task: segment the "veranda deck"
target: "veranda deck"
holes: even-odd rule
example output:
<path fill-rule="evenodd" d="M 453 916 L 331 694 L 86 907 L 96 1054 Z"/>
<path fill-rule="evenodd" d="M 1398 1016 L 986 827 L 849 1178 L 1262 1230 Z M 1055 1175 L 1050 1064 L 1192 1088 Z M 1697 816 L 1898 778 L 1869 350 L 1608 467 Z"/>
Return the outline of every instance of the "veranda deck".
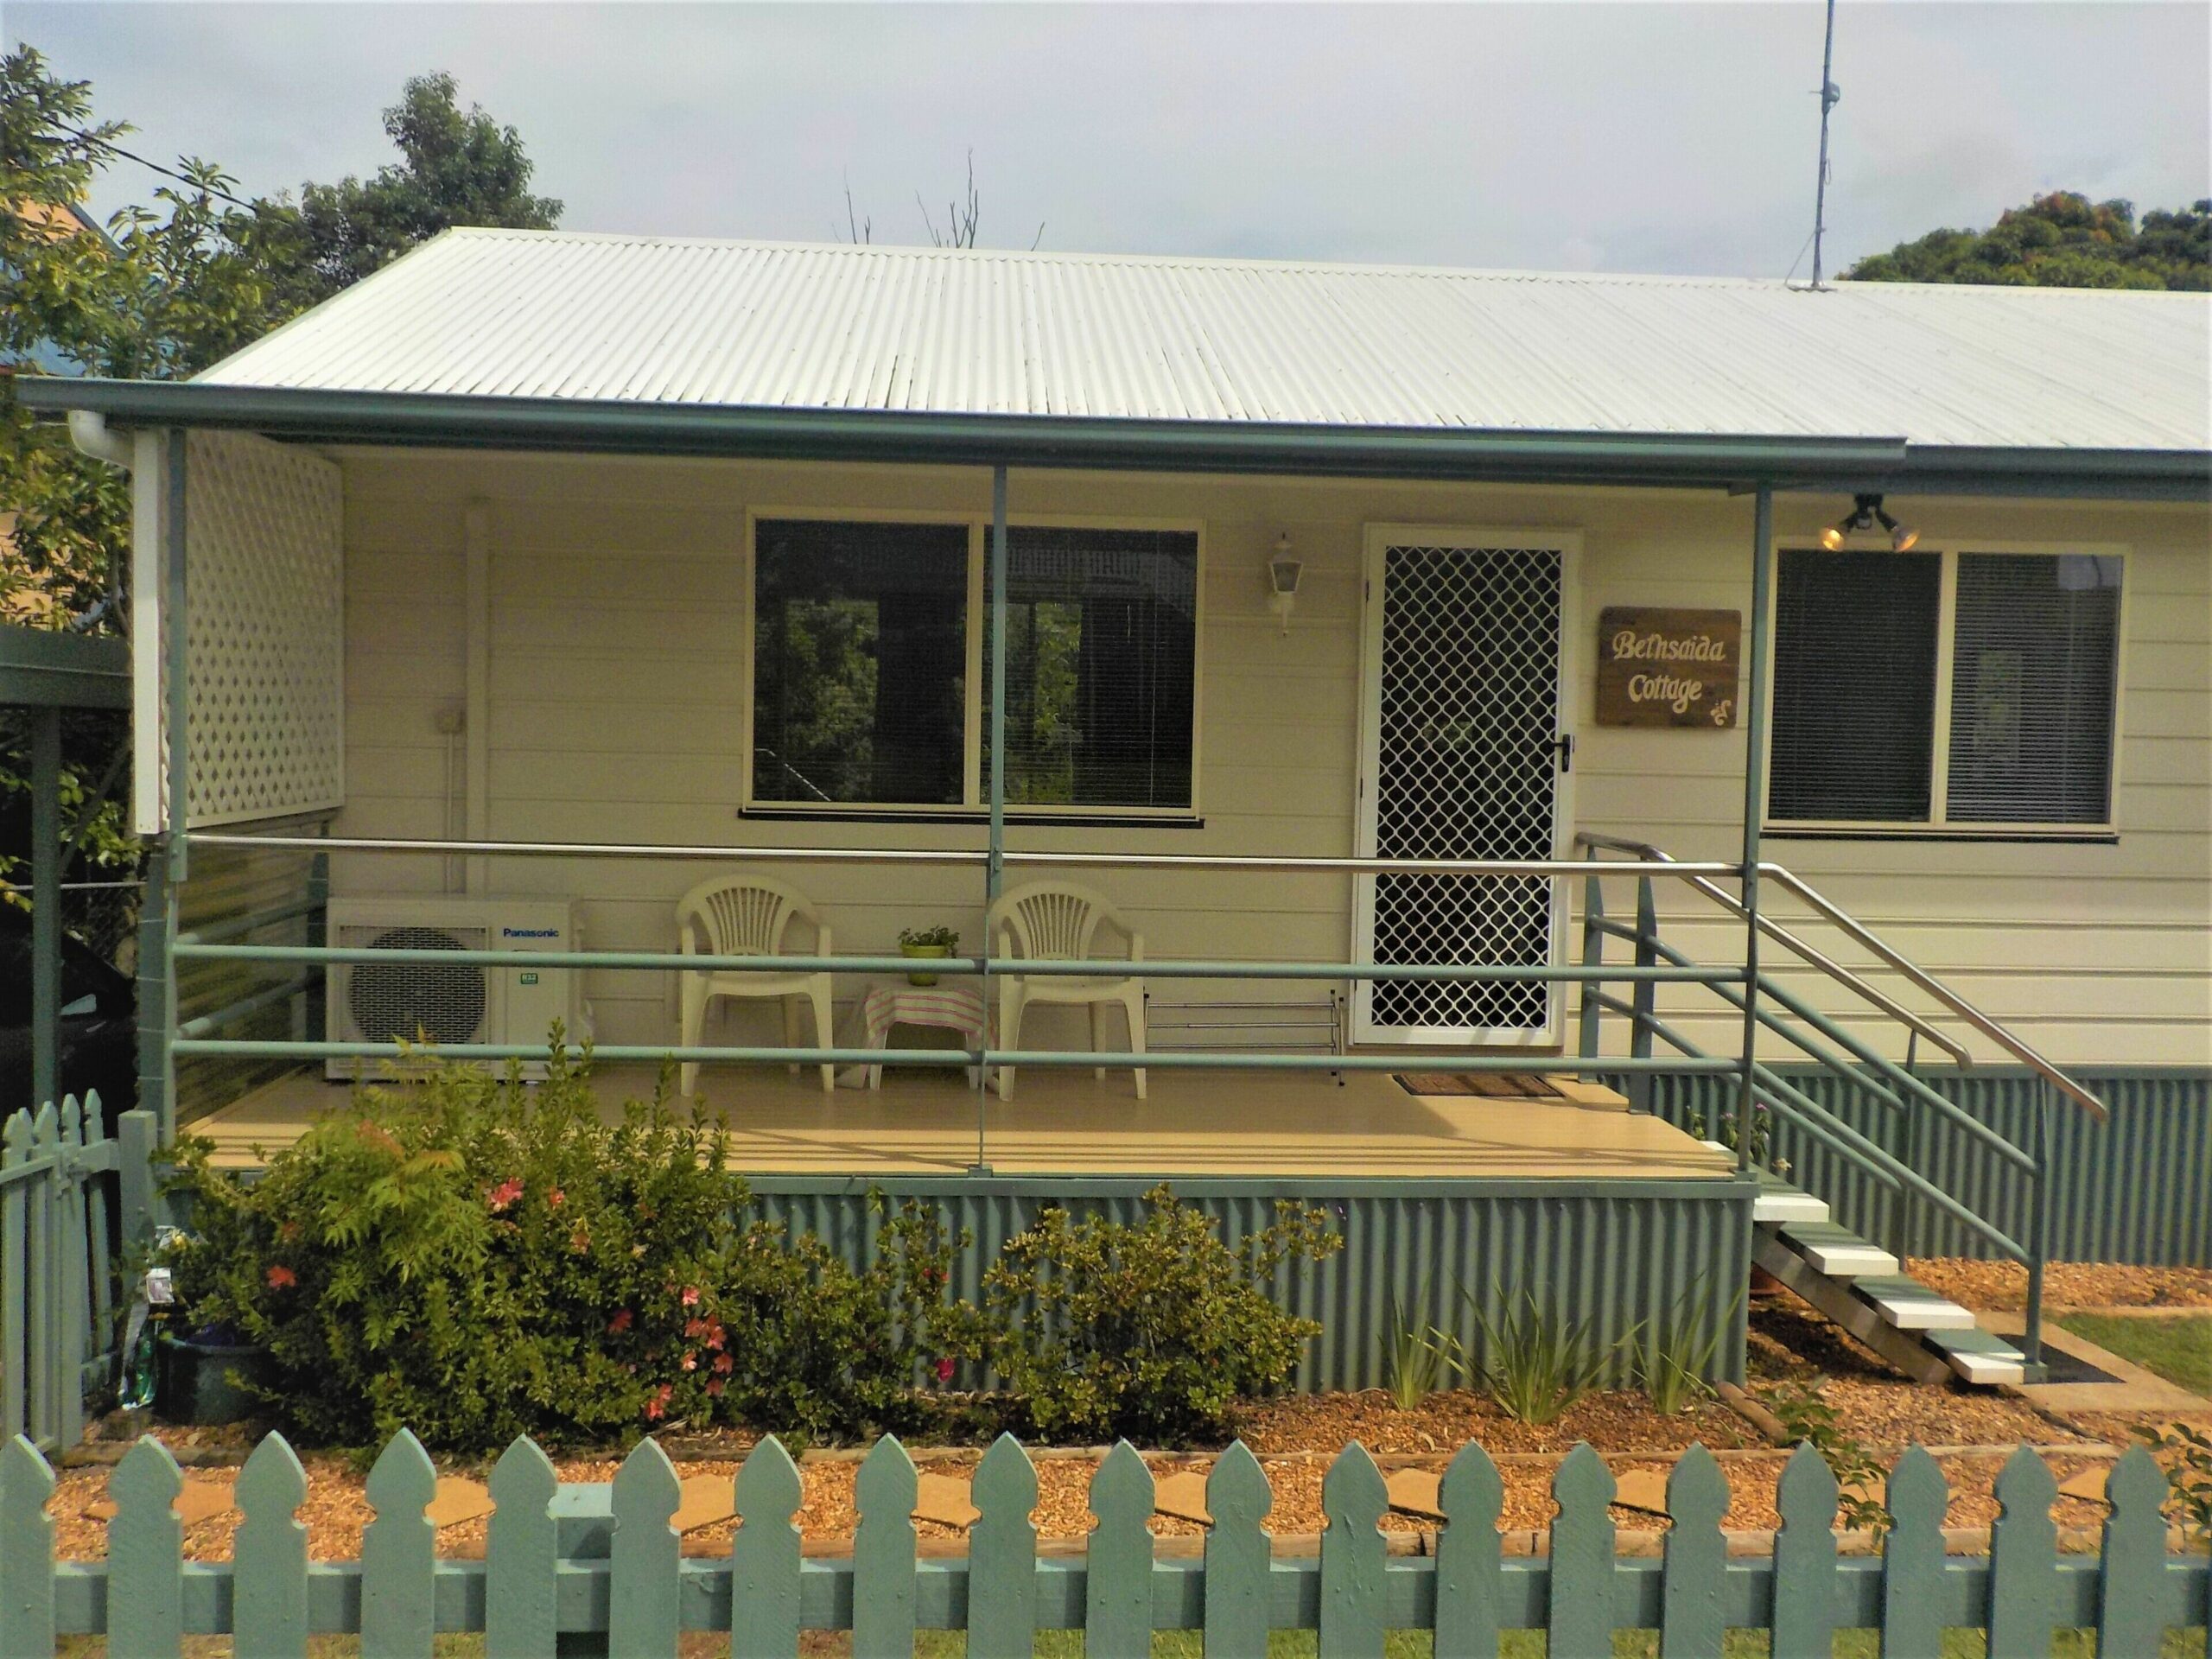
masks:
<path fill-rule="evenodd" d="M 1012 1102 L 988 1096 L 984 1107 L 988 1163 L 995 1174 L 1061 1176 L 1617 1180 L 1709 1179 L 1731 1174 L 1733 1161 L 1656 1117 L 1628 1111 L 1618 1097 L 1591 1090 L 1592 1101 L 1413 1093 L 1391 1072 L 1346 1071 L 1340 1084 L 1326 1072 L 1151 1071 L 1147 1101 L 1135 1100 L 1128 1073 L 1025 1067 Z M 825 1096 L 810 1068 L 794 1078 L 779 1068 L 721 1067 L 702 1071 L 700 1092 L 729 1132 L 735 1166 L 754 1174 L 830 1175 L 958 1174 L 977 1161 L 977 1099 L 958 1070 L 892 1069 L 878 1091 L 842 1088 Z M 345 1102 L 347 1086 L 305 1071 L 267 1084 L 188 1127 L 216 1141 L 218 1164 L 248 1167 L 297 1138 L 315 1116 Z M 604 1065 L 595 1077 L 606 1111 L 653 1086 L 650 1067 Z M 1410 1062 L 1407 1072 L 1426 1086 L 1446 1061 Z"/>

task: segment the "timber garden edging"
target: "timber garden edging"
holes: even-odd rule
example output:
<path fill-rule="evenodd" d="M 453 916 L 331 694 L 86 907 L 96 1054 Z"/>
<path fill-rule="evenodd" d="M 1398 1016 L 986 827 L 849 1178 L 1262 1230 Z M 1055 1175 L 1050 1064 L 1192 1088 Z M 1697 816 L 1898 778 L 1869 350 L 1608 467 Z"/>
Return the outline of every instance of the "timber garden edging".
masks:
<path fill-rule="evenodd" d="M 304 1470 L 280 1435 L 264 1438 L 238 1474 L 231 1561 L 185 1560 L 179 1465 L 158 1440 L 141 1440 L 115 1467 L 106 1560 L 54 1563 L 51 1467 L 20 1434 L 0 1449 L 0 1650 L 51 1656 L 60 1637 L 105 1633 L 111 1654 L 169 1659 L 189 1635 L 234 1635 L 236 1650 L 265 1659 L 305 1655 L 311 1633 L 359 1632 L 363 1659 L 428 1659 L 438 1632 L 481 1630 L 501 1659 L 554 1654 L 569 1633 L 607 1632 L 607 1653 L 673 1659 L 682 1630 L 728 1631 L 734 1657 L 797 1655 L 801 1630 L 851 1630 L 855 1659 L 911 1656 L 917 1630 L 965 1630 L 974 1659 L 1027 1654 L 1038 1630 L 1083 1630 L 1090 1659 L 1148 1655 L 1154 1630 L 1202 1630 L 1206 1655 L 1265 1659 L 1270 1629 L 1316 1630 L 1323 1656 L 1382 1655 L 1389 1629 L 1435 1630 L 1440 1656 L 1495 1653 L 1500 1630 L 1541 1629 L 1561 1659 L 1610 1653 L 1615 1629 L 1657 1630 L 1665 1656 L 1719 1656 L 1728 1628 L 1769 1630 L 1776 1654 L 1826 1653 L 1835 1629 L 1877 1628 L 1885 1655 L 1936 1655 L 1947 1627 L 1985 1629 L 1993 1654 L 2045 1653 L 2056 1628 L 2094 1629 L 2100 1659 L 2155 1659 L 2167 1631 L 2203 1624 L 2212 1604 L 2212 1557 L 2168 1551 L 2165 1476 L 2142 1447 L 2116 1459 L 2107 1484 L 2109 1516 L 2094 1555 L 2062 1555 L 2050 1514 L 2056 1483 L 2031 1447 L 2018 1448 L 1995 1484 L 2000 1510 L 1986 1554 L 1951 1554 L 1943 1525 L 1948 1489 L 1932 1456 L 1912 1447 L 1888 1478 L 1892 1527 L 1878 1555 L 1839 1550 L 1836 1480 L 1808 1446 L 1791 1455 L 1777 1496 L 1783 1526 L 1757 1555 L 1720 1529 L 1730 1496 L 1717 1461 L 1700 1447 L 1682 1454 L 1666 1484 L 1671 1524 L 1656 1556 L 1624 1553 L 1610 1515 L 1615 1482 L 1596 1452 L 1580 1445 L 1560 1465 L 1548 1555 L 1518 1555 L 1497 1528 L 1504 1491 L 1496 1465 L 1478 1445 L 1461 1448 L 1441 1478 L 1433 1554 L 1395 1554 L 1379 1529 L 1389 1497 L 1376 1462 L 1355 1442 L 1335 1458 L 1322 1483 L 1325 1529 L 1313 1556 L 1278 1554 L 1263 1523 L 1274 1499 L 1262 1469 L 1241 1441 L 1220 1457 L 1205 1485 L 1213 1523 L 1198 1555 L 1156 1549 L 1152 1473 L 1126 1443 L 1109 1452 L 1089 1489 L 1096 1524 L 1080 1554 L 1041 1554 L 1031 1515 L 1039 1489 L 1020 1445 L 1003 1436 L 982 1458 L 970 1491 L 978 1511 L 964 1555 L 923 1555 L 913 1522 L 917 1466 L 895 1439 L 878 1441 L 857 1471 L 858 1527 L 849 1557 L 805 1556 L 795 1520 L 803 1495 L 797 1465 L 772 1437 L 751 1451 L 734 1478 L 740 1529 L 724 1556 L 686 1557 L 671 1527 L 681 1489 L 664 1449 L 643 1440 L 607 1486 L 562 1485 L 537 1446 L 518 1439 L 491 1471 L 492 1514 L 483 1560 L 441 1560 L 428 1516 L 436 1472 L 419 1442 L 404 1431 L 388 1444 L 367 1478 L 370 1522 L 356 1562 L 308 1561 Z"/>

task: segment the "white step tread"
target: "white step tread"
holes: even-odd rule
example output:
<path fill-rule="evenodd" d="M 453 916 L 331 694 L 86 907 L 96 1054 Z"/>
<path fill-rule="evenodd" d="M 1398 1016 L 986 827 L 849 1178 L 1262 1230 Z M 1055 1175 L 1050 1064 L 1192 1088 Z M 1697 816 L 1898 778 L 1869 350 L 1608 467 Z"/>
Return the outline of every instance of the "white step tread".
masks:
<path fill-rule="evenodd" d="M 1770 1171 L 1758 1169 L 1753 1172 L 1761 1187 L 1754 1200 L 1753 1222 L 1776 1226 L 1792 1222 L 1825 1222 L 1831 1219 L 1831 1207 L 1824 1201 L 1793 1185 Z M 1707 1139 L 1700 1143 L 1714 1152 L 1733 1157 L 1732 1151 L 1721 1142 Z"/>
<path fill-rule="evenodd" d="M 1942 1353 L 1953 1370 L 1969 1383 L 1986 1386 L 2007 1382 L 2018 1383 L 2025 1381 L 2025 1356 L 2002 1338 L 1978 1328 L 1972 1330 L 1933 1330 L 1925 1333 L 1924 1341 Z"/>
<path fill-rule="evenodd" d="M 1974 1329 L 1977 1323 L 1973 1312 L 1910 1278 L 1900 1276 L 1871 1276 L 1853 1281 L 1853 1291 L 1872 1305 L 1889 1324 L 1902 1331 L 1923 1332 Z"/>
<path fill-rule="evenodd" d="M 1896 1256 L 1836 1224 L 1825 1222 L 1788 1222 L 1780 1230 L 1783 1240 L 1816 1269 L 1829 1277 L 1841 1280 L 1899 1275 L 1901 1265 Z"/>

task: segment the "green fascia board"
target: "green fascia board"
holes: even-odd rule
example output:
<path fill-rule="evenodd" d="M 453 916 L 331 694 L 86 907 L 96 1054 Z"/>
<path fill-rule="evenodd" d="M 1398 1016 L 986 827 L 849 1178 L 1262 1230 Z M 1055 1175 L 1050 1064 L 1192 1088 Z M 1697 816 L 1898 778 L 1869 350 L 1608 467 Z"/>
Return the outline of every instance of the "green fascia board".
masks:
<path fill-rule="evenodd" d="M 128 642 L 118 637 L 79 634 L 54 630 L 0 625 L 0 706 L 128 709 L 131 701 Z"/>
<path fill-rule="evenodd" d="M 1565 433 L 1497 429 L 1419 429 L 861 410 L 797 409 L 31 377 L 19 383 L 19 397 L 35 410 L 89 409 L 125 423 L 233 428 L 301 442 L 986 466 L 1542 481 L 1728 488 L 1763 481 L 1782 488 L 2179 499 L 2212 499 L 2212 457 L 2199 450 L 2001 449 L 1911 445 L 1904 438 Z"/>

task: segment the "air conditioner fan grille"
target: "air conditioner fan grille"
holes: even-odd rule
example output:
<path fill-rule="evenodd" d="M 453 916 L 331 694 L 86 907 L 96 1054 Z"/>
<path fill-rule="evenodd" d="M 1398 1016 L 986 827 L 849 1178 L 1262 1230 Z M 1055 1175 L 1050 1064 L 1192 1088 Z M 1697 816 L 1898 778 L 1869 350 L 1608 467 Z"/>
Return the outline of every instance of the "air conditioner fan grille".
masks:
<path fill-rule="evenodd" d="M 365 1041 L 429 1041 L 448 1046 L 475 1039 L 484 1020 L 486 1003 L 485 970 L 474 965 L 378 963 L 357 964 L 352 970 L 347 988 L 347 1006 L 360 1039 Z M 461 942 L 449 931 L 433 927 L 404 926 L 382 931 L 372 942 L 372 949 L 461 950 Z"/>

